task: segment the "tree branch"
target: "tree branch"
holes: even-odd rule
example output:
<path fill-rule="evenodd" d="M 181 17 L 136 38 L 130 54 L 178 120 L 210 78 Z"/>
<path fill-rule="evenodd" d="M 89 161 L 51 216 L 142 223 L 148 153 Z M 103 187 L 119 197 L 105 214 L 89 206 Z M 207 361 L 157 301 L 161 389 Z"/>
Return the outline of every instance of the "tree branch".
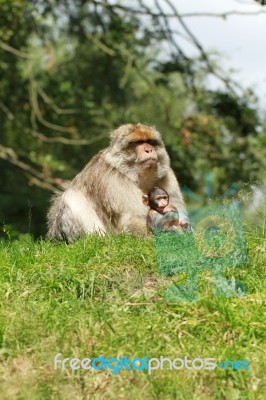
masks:
<path fill-rule="evenodd" d="M 30 59 L 34 57 L 30 55 L 29 54 L 16 49 L 13 47 L 7 44 L 1 40 L 0 41 L 0 46 L 2 49 L 11 53 L 18 57 L 23 58 Z"/>
<path fill-rule="evenodd" d="M 266 11 L 262 10 L 254 11 L 242 11 L 232 10 L 232 11 L 217 13 L 208 12 L 204 12 L 184 13 L 179 15 L 183 18 L 200 17 L 204 17 L 219 18 L 226 19 L 227 17 L 236 16 L 255 16 L 259 15 L 266 14 Z M 173 17 L 175 16 L 170 16 Z"/>
<path fill-rule="evenodd" d="M 40 86 L 37 86 L 37 90 L 39 95 L 41 96 L 45 103 L 49 105 L 57 114 L 75 114 L 79 113 L 79 110 L 75 109 L 62 109 L 57 106 L 54 102 L 46 93 Z"/>
<path fill-rule="evenodd" d="M 105 133 L 92 138 L 93 139 L 70 139 L 63 137 L 52 137 L 52 138 L 45 135 L 44 134 L 33 129 L 26 129 L 27 132 L 32 134 L 32 136 L 37 138 L 41 141 L 47 143 L 61 143 L 67 145 L 90 145 L 95 143 L 107 137 L 108 137 L 108 133 Z"/>
<path fill-rule="evenodd" d="M 8 162 L 22 170 L 25 174 L 31 178 L 31 183 L 50 191 L 54 193 L 60 192 L 59 187 L 64 187 L 63 181 L 56 179 L 52 179 L 47 177 L 42 173 L 37 170 L 28 164 L 18 159 L 17 155 L 13 149 L 0 145 L 0 158 Z"/>
<path fill-rule="evenodd" d="M 176 17 L 183 28 L 184 30 L 191 39 L 195 46 L 199 51 L 201 55 L 203 61 L 205 61 L 207 67 L 209 72 L 215 76 L 224 83 L 228 90 L 235 95 L 236 95 L 235 89 L 233 87 L 230 81 L 219 73 L 220 72 L 216 71 L 210 62 L 209 58 L 207 54 L 201 44 L 183 20 L 176 8 L 172 3 L 171 0 L 164 0 L 166 4 L 170 7 L 173 13 Z"/>
<path fill-rule="evenodd" d="M 107 2 L 103 2 L 92 0 L 92 3 L 97 6 L 100 6 L 106 8 L 110 8 L 120 10 L 124 12 L 129 13 L 135 15 L 148 15 L 156 18 L 161 17 L 172 18 L 176 18 L 175 13 L 170 13 L 159 11 L 161 12 L 154 12 L 147 6 L 142 2 L 138 1 L 142 8 L 137 8 L 126 6 L 119 4 L 111 4 Z M 228 17 L 237 15 L 244 16 L 254 16 L 266 13 L 266 11 L 262 10 L 254 11 L 243 11 L 233 10 L 231 11 L 218 13 L 206 12 L 196 12 L 184 13 L 180 14 L 180 18 L 203 17 L 221 18 L 225 19 Z M 266 0 L 254 0 L 259 2 L 263 5 L 266 4 Z"/>
<path fill-rule="evenodd" d="M 76 129 L 72 127 L 68 128 L 69 127 L 65 127 L 55 124 L 51 123 L 45 120 L 42 115 L 39 107 L 38 98 L 37 84 L 35 80 L 31 79 L 30 84 L 30 101 L 32 108 L 33 111 L 36 116 L 38 121 L 43 125 L 49 128 L 50 129 L 65 133 L 69 133 L 71 134 L 76 133 Z"/>

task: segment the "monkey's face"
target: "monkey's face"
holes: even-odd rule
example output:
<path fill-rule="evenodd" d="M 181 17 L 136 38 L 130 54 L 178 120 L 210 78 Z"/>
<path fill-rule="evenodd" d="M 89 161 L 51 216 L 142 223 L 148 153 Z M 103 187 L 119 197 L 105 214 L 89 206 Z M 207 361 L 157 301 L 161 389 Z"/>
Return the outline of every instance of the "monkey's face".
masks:
<path fill-rule="evenodd" d="M 142 139 L 130 142 L 131 147 L 134 151 L 136 156 L 136 161 L 141 164 L 142 164 L 144 168 L 148 168 L 154 166 L 156 166 L 158 158 L 157 150 L 156 149 L 159 145 L 159 143 L 154 139 Z"/>
<path fill-rule="evenodd" d="M 139 123 L 137 124 L 126 124 L 121 126 L 111 133 L 111 142 L 109 147 L 105 153 L 105 159 L 108 164 L 130 177 L 135 181 L 140 180 L 149 180 L 149 182 L 156 177 L 156 179 L 163 177 L 168 169 L 170 164 L 170 161 L 160 134 L 158 131 L 151 127 Z"/>
<path fill-rule="evenodd" d="M 164 145 L 159 132 L 152 128 L 138 123 L 140 124 L 129 124 L 123 125 L 111 134 L 111 146 L 112 150 L 120 153 L 119 155 L 120 161 L 123 157 L 123 161 L 128 163 L 129 166 L 138 164 L 145 168 L 155 167 L 158 162 L 169 163 L 168 157 L 164 147 Z"/>
<path fill-rule="evenodd" d="M 167 194 L 163 194 L 161 195 L 157 195 L 151 196 L 151 198 L 149 200 L 150 207 L 155 210 L 161 213 L 163 212 L 165 207 L 169 204 L 169 198 Z"/>

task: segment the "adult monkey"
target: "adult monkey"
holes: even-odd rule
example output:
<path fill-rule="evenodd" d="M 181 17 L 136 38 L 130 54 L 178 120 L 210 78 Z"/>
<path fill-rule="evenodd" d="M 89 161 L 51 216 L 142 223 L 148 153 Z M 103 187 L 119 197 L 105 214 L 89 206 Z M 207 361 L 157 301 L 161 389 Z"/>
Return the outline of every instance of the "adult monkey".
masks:
<path fill-rule="evenodd" d="M 147 209 L 142 200 L 142 195 L 149 192 L 152 187 L 157 186 L 164 188 L 169 193 L 170 203 L 178 208 L 186 209 L 178 183 L 170 166 L 170 161 L 161 137 L 160 133 L 151 127 L 139 123 L 137 124 L 125 124 L 110 133 L 110 146 L 96 154 L 84 168 L 73 180 L 65 192 L 53 198 L 51 207 L 48 213 L 48 237 L 64 240 L 70 242 L 83 235 L 95 232 L 104 233 L 109 230 L 116 233 L 126 232 L 138 235 L 146 235 L 146 223 Z"/>

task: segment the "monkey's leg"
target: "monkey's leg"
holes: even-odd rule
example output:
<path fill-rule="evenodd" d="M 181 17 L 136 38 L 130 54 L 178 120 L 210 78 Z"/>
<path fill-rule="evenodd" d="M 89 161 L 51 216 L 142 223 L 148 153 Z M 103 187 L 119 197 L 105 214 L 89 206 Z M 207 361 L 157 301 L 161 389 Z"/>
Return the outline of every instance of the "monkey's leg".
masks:
<path fill-rule="evenodd" d="M 100 219 L 97 214 L 92 205 L 82 192 L 71 189 L 64 193 L 65 197 L 64 200 L 67 205 L 71 211 L 74 221 L 80 222 L 80 228 L 86 233 L 92 233 L 94 232 L 105 233 L 106 231 L 105 227 Z"/>
<path fill-rule="evenodd" d="M 131 214 L 127 214 L 123 216 L 119 222 L 119 231 L 121 232 L 130 233 L 141 236 L 146 236 L 147 234 L 146 220 L 146 216 L 132 216 Z"/>
<path fill-rule="evenodd" d="M 62 239 L 70 242 L 87 233 L 97 233 L 104 234 L 106 230 L 103 224 L 97 215 L 93 207 L 83 194 L 82 192 L 72 189 L 68 189 L 61 197 L 56 200 L 51 208 L 48 216 L 49 226 L 48 236 L 53 238 Z"/>

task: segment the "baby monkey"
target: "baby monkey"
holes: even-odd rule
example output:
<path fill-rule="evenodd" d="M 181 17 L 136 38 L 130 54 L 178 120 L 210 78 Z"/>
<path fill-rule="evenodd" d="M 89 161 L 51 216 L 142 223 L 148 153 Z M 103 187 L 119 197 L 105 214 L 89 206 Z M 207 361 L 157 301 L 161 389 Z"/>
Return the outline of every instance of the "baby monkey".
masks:
<path fill-rule="evenodd" d="M 183 233 L 183 231 L 187 231 L 191 229 L 187 214 L 185 210 L 179 210 L 175 207 L 169 204 L 169 196 L 166 190 L 159 187 L 154 187 L 149 191 L 148 195 L 143 195 L 142 198 L 144 204 L 150 207 L 147 217 L 147 224 L 149 228 L 153 231 L 178 231 L 179 233 Z"/>

